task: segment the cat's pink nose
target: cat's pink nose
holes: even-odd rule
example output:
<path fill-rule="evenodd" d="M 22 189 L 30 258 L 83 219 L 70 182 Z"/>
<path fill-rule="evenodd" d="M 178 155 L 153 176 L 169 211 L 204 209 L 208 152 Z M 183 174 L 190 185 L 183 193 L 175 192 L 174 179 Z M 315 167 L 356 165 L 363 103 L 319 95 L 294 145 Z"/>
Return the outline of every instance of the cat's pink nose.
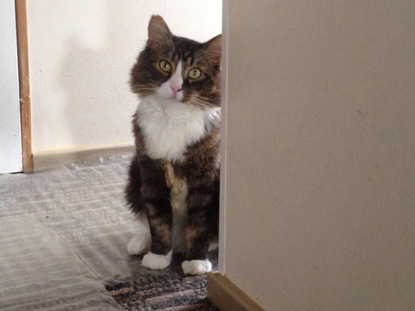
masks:
<path fill-rule="evenodd" d="M 175 95 L 179 92 L 182 91 L 182 88 L 174 87 L 171 86 L 170 88 L 172 89 L 174 95 Z"/>

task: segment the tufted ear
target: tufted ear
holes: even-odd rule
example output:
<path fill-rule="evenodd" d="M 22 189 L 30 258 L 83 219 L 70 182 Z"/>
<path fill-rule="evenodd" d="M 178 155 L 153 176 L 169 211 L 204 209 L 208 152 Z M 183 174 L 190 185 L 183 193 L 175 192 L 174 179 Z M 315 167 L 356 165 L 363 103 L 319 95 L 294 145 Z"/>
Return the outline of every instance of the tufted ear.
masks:
<path fill-rule="evenodd" d="M 166 44 L 166 42 L 170 42 L 171 38 L 171 33 L 167 25 L 161 16 L 157 15 L 153 15 L 150 20 L 148 28 L 148 38 L 147 45 L 153 48 L 156 48 L 162 45 Z"/>
<path fill-rule="evenodd" d="M 205 43 L 206 46 L 207 56 L 212 62 L 214 64 L 220 67 L 221 61 L 221 60 L 222 40 L 221 35 L 218 35 Z"/>

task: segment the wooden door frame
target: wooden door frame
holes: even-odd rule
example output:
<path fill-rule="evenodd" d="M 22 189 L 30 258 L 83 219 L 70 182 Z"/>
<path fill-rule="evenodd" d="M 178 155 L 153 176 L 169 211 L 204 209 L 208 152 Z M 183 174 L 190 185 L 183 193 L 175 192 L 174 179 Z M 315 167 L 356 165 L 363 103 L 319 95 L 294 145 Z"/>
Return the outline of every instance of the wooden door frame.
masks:
<path fill-rule="evenodd" d="M 18 62 L 19 76 L 20 102 L 21 130 L 22 156 L 22 164 L 23 172 L 28 173 L 33 171 L 32 140 L 31 125 L 31 108 L 30 85 L 29 62 L 28 39 L 27 16 L 27 4 L 26 0 L 15 0 L 16 21 L 17 35 Z"/>

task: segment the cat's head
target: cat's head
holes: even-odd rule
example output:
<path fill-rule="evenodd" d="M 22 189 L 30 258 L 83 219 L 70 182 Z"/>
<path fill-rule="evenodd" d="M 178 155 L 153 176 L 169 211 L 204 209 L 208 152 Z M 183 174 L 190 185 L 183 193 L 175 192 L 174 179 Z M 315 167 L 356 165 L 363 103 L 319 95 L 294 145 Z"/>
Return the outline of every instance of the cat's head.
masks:
<path fill-rule="evenodd" d="M 130 82 L 132 91 L 142 98 L 149 96 L 155 96 L 168 102 L 179 102 L 196 106 L 203 108 L 220 106 L 221 95 L 220 91 L 221 77 L 220 72 L 221 50 L 221 34 L 204 43 L 200 43 L 189 39 L 175 36 L 171 32 L 161 16 L 153 16 L 150 21 L 148 29 L 148 40 L 146 46 L 139 56 L 136 63 L 132 69 Z"/>

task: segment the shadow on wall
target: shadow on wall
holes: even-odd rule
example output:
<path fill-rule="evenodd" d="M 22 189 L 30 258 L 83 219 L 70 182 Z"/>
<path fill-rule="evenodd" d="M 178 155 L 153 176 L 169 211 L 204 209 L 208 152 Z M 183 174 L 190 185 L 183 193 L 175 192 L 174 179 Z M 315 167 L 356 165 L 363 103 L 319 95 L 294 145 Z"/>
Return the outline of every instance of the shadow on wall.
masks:
<path fill-rule="evenodd" d="M 120 2 L 112 0 L 108 0 L 104 2 L 83 4 L 75 8 L 70 8 L 65 14 L 66 18 L 77 21 L 72 34 L 68 35 L 66 53 L 61 66 L 56 73 L 57 87 L 63 91 L 65 97 L 63 102 L 65 106 L 63 110 L 65 123 L 62 128 L 66 130 L 73 147 L 80 148 L 91 148 L 101 146 L 119 144 L 133 144 L 133 139 L 131 133 L 131 117 L 137 105 L 137 100 L 129 88 L 129 72 L 139 51 L 145 43 L 142 32 L 146 28 L 150 14 L 137 21 L 137 17 L 140 13 L 140 6 L 137 1 Z"/>

